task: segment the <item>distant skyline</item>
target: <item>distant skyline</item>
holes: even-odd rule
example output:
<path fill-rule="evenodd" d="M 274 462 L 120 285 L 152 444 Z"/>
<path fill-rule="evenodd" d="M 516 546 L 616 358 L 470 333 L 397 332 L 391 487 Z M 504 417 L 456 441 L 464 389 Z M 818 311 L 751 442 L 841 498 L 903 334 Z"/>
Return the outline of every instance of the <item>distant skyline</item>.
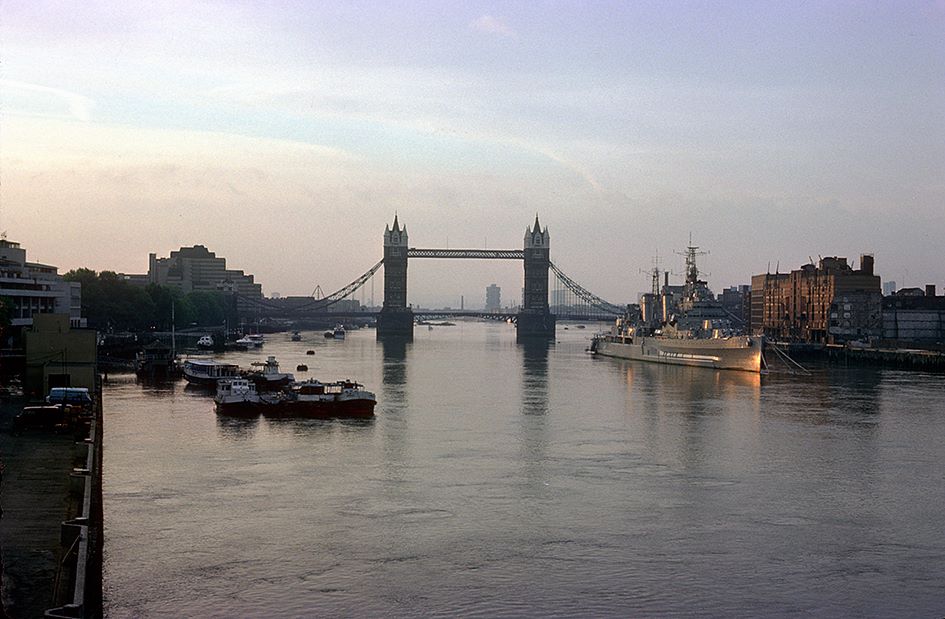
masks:
<path fill-rule="evenodd" d="M 519 3 L 447 2 L 53 2 L 6 0 L 0 4 L 0 227 L 34 259 L 61 267 L 144 273 L 149 251 L 163 256 L 184 245 L 203 244 L 262 283 L 267 294 L 300 295 L 343 287 L 381 258 L 381 233 L 397 212 L 414 246 L 518 248 L 537 211 L 550 230 L 552 259 L 576 280 L 607 300 L 626 303 L 648 288 L 647 270 L 657 252 L 667 270 L 682 272 L 681 251 L 689 240 L 711 252 L 700 263 L 716 293 L 777 265 L 787 271 L 821 255 L 875 254 L 877 274 L 902 286 L 945 285 L 945 0 L 890 2 L 549 2 Z M 486 285 L 501 285 L 505 304 L 517 296 L 523 282 L 518 262 L 410 261 L 410 302 L 427 305 L 483 304 Z"/>

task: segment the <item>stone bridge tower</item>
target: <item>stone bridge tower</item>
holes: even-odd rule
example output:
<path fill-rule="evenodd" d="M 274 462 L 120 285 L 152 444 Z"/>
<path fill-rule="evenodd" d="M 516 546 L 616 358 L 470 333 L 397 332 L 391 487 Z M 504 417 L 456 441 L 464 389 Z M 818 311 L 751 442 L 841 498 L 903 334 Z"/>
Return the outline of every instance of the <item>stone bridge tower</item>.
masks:
<path fill-rule="evenodd" d="M 384 258 L 384 297 L 383 306 L 377 320 L 377 336 L 411 336 L 413 332 L 413 314 L 407 303 L 407 290 L 408 238 L 406 226 L 400 227 L 396 214 L 392 227 L 386 226 L 383 240 Z"/>
<path fill-rule="evenodd" d="M 550 253 L 550 236 L 547 229 L 542 231 L 537 214 L 533 228 L 527 228 L 524 239 L 524 289 L 523 306 L 517 318 L 517 334 L 519 338 L 528 337 L 554 337 L 556 320 L 554 315 L 550 313 L 548 300 L 549 296 L 548 292 Z"/>

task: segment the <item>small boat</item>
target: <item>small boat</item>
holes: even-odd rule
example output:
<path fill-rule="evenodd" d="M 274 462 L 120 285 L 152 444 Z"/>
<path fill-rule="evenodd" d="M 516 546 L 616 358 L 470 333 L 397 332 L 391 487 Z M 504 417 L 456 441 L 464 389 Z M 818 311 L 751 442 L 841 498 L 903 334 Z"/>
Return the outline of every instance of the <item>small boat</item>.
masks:
<path fill-rule="evenodd" d="M 315 351 L 313 350 L 307 350 L 306 353 L 306 355 L 314 355 L 315 353 Z"/>
<path fill-rule="evenodd" d="M 298 331 L 293 331 L 290 337 L 291 341 L 301 341 L 302 339 L 301 333 Z"/>
<path fill-rule="evenodd" d="M 178 378 L 180 374 L 173 348 L 158 341 L 155 341 L 145 346 L 136 354 L 135 369 L 137 375 L 144 378 L 159 379 Z"/>
<path fill-rule="evenodd" d="M 253 382 L 259 391 L 272 391 L 277 390 L 287 385 L 294 380 L 294 376 L 289 373 L 280 372 L 278 362 L 274 356 L 270 355 L 265 362 L 253 362 L 251 365 L 259 369 L 247 373 L 245 377 Z"/>
<path fill-rule="evenodd" d="M 238 349 L 245 350 L 255 347 L 254 341 L 245 336 L 236 340 L 235 344 Z"/>
<path fill-rule="evenodd" d="M 308 371 L 308 366 L 305 364 L 298 364 L 296 370 L 301 372 L 306 371 Z"/>
<path fill-rule="evenodd" d="M 332 330 L 326 330 L 323 334 L 323 336 L 327 339 L 333 338 L 334 336 L 334 331 Z"/>
<path fill-rule="evenodd" d="M 221 362 L 211 359 L 187 359 L 183 365 L 183 373 L 184 377 L 189 383 L 207 386 L 215 386 L 219 379 L 239 378 L 239 365 Z"/>
<path fill-rule="evenodd" d="M 346 331 L 343 325 L 340 324 L 335 326 L 331 336 L 335 339 L 345 339 L 346 335 Z"/>
<path fill-rule="evenodd" d="M 251 334 L 246 336 L 245 336 L 252 344 L 253 347 L 257 348 L 262 347 L 265 342 L 265 337 L 261 334 Z"/>
<path fill-rule="evenodd" d="M 206 350 L 212 349 L 214 346 L 214 341 L 212 335 L 202 335 L 198 340 L 196 344 L 198 348 Z"/>
<path fill-rule="evenodd" d="M 253 382 L 244 378 L 234 378 L 230 379 L 224 379 L 217 382 L 217 389 L 214 399 L 217 413 L 222 415 L 246 417 L 254 417 L 260 414 L 262 405 L 260 397 Z"/>

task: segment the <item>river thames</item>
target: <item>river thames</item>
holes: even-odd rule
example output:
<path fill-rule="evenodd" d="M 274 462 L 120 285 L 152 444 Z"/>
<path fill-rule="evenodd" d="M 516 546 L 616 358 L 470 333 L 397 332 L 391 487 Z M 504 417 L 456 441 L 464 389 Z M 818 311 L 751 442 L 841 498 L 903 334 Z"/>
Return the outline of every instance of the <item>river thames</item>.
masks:
<path fill-rule="evenodd" d="M 376 343 L 374 330 L 353 331 L 341 342 L 306 331 L 302 342 L 290 342 L 287 333 L 270 335 L 262 350 L 220 356 L 245 366 L 275 354 L 285 371 L 307 363 L 304 377 L 357 379 L 378 395 L 377 417 L 369 422 L 220 419 L 208 394 L 179 383 L 149 386 L 130 376 L 110 376 L 104 394 L 105 597 L 108 617 L 515 616 L 942 616 L 945 610 L 945 376 L 873 369 L 818 368 L 812 376 L 756 375 L 593 358 L 584 352 L 596 327 L 559 329 L 557 341 L 547 346 L 516 345 L 514 327 L 498 323 L 460 322 L 451 327 L 417 327 L 412 343 Z"/>

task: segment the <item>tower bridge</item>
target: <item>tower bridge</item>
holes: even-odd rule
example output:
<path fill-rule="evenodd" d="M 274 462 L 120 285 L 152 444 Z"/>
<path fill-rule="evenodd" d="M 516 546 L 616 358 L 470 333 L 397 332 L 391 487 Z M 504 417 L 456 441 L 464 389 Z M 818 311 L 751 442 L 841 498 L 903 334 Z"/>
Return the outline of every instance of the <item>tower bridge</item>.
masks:
<path fill-rule="evenodd" d="M 295 305 L 291 309 L 281 308 L 283 316 L 364 316 L 373 314 L 365 312 L 353 313 L 340 310 L 339 302 L 349 299 L 369 281 L 383 265 L 383 308 L 376 313 L 378 337 L 396 336 L 411 337 L 416 317 L 432 316 L 485 316 L 512 320 L 516 325 L 518 338 L 553 338 L 558 317 L 578 320 L 607 319 L 622 315 L 625 308 L 608 302 L 590 292 L 568 276 L 550 260 L 550 237 L 547 228 L 542 229 L 537 214 L 533 225 L 526 228 L 522 249 L 446 249 L 409 247 L 407 230 L 395 215 L 393 225 L 386 226 L 383 237 L 383 258 L 350 284 L 327 296 Z M 516 312 L 489 312 L 474 310 L 414 310 L 407 302 L 407 275 L 409 259 L 442 259 L 519 260 L 523 262 L 524 290 L 522 307 Z M 558 287 L 554 304 L 549 303 L 549 279 L 552 275 Z M 275 306 L 257 300 L 256 305 L 263 310 L 275 310 Z"/>
<path fill-rule="evenodd" d="M 556 318 L 549 307 L 549 270 L 553 268 L 550 259 L 550 236 L 547 228 L 542 229 L 537 214 L 533 225 L 526 229 L 522 249 L 497 250 L 479 249 L 434 249 L 409 247 L 406 225 L 402 228 L 396 215 L 392 227 L 386 226 L 383 239 L 384 253 L 384 303 L 377 322 L 377 336 L 381 337 L 394 335 L 405 336 L 412 334 L 415 316 L 411 307 L 407 304 L 407 274 L 408 260 L 414 258 L 522 260 L 524 269 L 524 290 L 522 307 L 515 317 L 518 338 L 542 337 L 547 338 L 554 337 Z M 613 315 L 621 314 L 621 309 L 599 299 Z"/>

